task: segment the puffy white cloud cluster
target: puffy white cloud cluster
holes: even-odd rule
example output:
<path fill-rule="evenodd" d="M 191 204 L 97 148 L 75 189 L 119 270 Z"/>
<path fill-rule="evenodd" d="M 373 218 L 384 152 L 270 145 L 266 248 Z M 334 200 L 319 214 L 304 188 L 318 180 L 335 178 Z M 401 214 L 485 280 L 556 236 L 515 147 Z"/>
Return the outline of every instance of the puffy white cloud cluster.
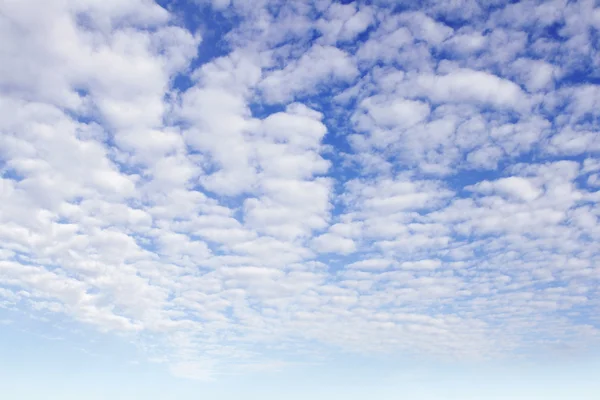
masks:
<path fill-rule="evenodd" d="M 591 1 L 527 1 L 514 4 L 475 2 L 428 2 L 419 9 L 396 11 L 384 1 L 370 5 L 315 2 L 213 1 L 214 12 L 239 21 L 225 37 L 228 53 L 195 67 L 202 37 L 180 25 L 172 10 L 149 1 L 8 0 L 0 9 L 0 307 L 59 319 L 61 315 L 107 332 L 128 335 L 155 360 L 167 363 L 175 375 L 204 380 L 225 370 L 255 370 L 328 349 L 478 358 L 553 349 L 565 343 L 584 347 L 596 341 L 599 333 L 600 231 L 599 89 L 593 72 L 600 63 L 596 33 L 600 26 L 600 9 Z M 182 75 L 190 81 L 189 89 L 176 83 Z"/>

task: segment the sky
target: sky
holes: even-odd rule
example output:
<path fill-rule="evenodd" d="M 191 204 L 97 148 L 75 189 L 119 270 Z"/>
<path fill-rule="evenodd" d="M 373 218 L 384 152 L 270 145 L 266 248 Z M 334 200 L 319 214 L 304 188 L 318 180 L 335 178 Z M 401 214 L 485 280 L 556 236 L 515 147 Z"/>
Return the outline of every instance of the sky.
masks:
<path fill-rule="evenodd" d="M 172 0 L 4 0 L 0 2 L 0 398 L 25 400 L 134 399 L 293 399 L 544 400 L 600 398 L 600 19 L 600 5 L 593 1 L 487 1 Z"/>

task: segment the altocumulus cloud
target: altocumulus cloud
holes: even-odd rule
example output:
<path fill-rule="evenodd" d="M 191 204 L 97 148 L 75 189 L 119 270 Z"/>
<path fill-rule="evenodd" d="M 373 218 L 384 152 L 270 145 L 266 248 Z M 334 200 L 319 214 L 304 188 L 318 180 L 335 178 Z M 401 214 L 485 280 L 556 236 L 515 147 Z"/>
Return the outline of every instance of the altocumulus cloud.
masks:
<path fill-rule="evenodd" d="M 599 343 L 600 89 L 598 84 L 600 11 L 592 1 L 498 1 L 356 2 L 247 0 L 182 2 L 66 0 L 6 0 L 0 9 L 0 307 L 55 320 L 87 325 L 111 335 L 123 335 L 147 351 L 147 358 L 165 363 L 174 375 L 208 380 L 223 372 L 286 366 L 286 362 L 319 349 L 477 359 L 545 351 L 563 345 L 584 348 Z"/>

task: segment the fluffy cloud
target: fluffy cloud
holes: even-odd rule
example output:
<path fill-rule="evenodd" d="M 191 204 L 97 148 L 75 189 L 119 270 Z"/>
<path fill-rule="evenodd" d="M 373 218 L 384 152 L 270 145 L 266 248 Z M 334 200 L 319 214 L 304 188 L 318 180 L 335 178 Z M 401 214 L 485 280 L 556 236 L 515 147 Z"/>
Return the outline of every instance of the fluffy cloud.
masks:
<path fill-rule="evenodd" d="M 222 1 L 204 2 L 233 23 L 218 43 L 208 43 L 177 20 L 177 4 L 164 8 L 151 1 L 26 1 L 0 4 L 0 205 L 0 306 L 57 321 L 66 318 L 110 334 L 125 335 L 147 352 L 148 359 L 165 363 L 175 376 L 207 380 L 224 370 L 238 372 L 286 366 L 281 357 L 342 350 L 470 358 L 503 357 L 544 350 L 556 343 L 585 347 L 597 343 L 599 321 L 593 317 L 598 305 L 600 219 L 599 90 L 592 72 L 599 65 L 590 28 L 598 29 L 598 9 L 590 2 L 523 2 L 486 8 L 475 2 L 432 2 L 399 11 L 380 1 L 372 5 L 320 2 Z"/>
<path fill-rule="evenodd" d="M 323 46 L 315 44 L 304 54 L 300 58 L 289 63 L 282 69 L 276 70 L 268 74 L 260 84 L 262 90 L 267 101 L 275 103 L 293 99 L 295 95 L 316 94 L 315 90 L 318 85 L 329 85 L 341 82 L 350 82 L 359 74 L 352 59 L 344 51 L 332 46 Z"/>

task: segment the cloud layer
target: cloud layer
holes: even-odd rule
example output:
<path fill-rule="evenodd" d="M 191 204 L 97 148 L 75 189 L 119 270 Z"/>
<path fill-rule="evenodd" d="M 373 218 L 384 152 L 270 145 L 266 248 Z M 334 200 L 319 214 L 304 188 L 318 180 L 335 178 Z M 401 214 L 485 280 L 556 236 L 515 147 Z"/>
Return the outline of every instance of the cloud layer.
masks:
<path fill-rule="evenodd" d="M 599 342 L 600 151 L 598 78 L 600 11 L 591 1 L 457 2 L 428 2 L 417 9 L 412 2 L 400 7 L 385 1 L 345 4 L 327 2 L 227 1 L 200 2 L 183 11 L 180 5 L 140 0 L 117 1 L 4 1 L 0 12 L 0 307 L 60 321 L 72 321 L 131 338 L 153 360 L 168 364 L 173 375 L 206 380 L 220 373 L 268 368 L 337 351 L 471 358 L 509 357 L 570 346 L 583 348 Z M 211 14 L 232 22 L 215 42 Z M 184 16 L 191 12 L 207 19 L 190 25 Z"/>

